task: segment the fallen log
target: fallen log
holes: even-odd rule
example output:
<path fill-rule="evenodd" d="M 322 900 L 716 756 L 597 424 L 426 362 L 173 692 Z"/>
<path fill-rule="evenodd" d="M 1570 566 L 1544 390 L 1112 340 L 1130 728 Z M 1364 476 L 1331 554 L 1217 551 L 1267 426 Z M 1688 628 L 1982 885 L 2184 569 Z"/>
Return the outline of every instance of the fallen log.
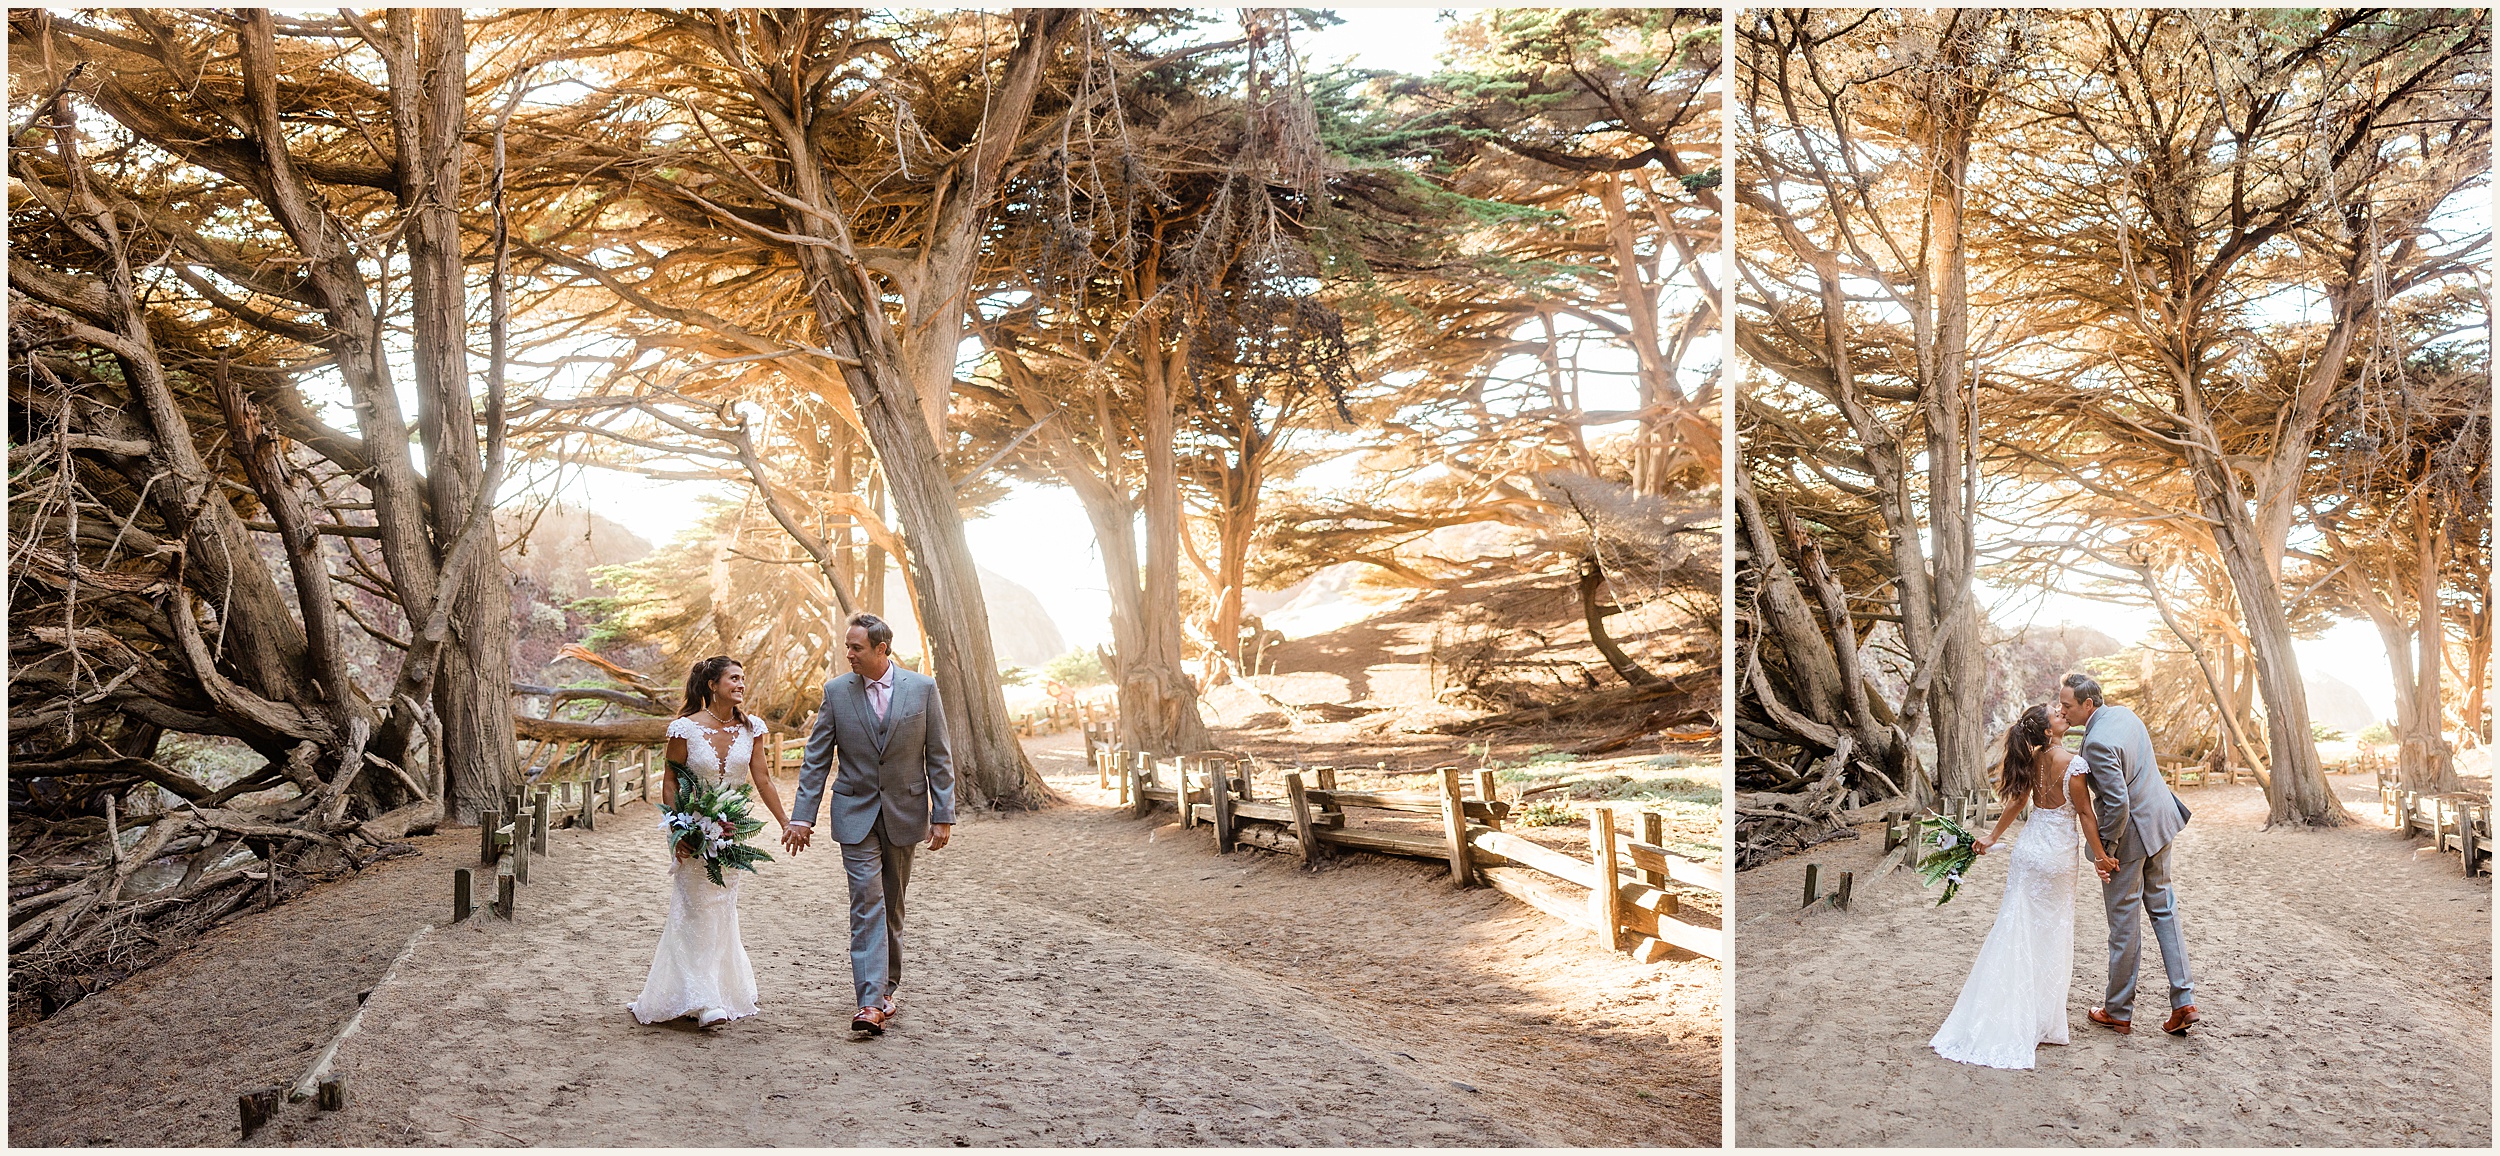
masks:
<path fill-rule="evenodd" d="M 513 718 L 516 738 L 523 740 L 552 740 L 566 742 L 606 742 L 630 744 L 658 745 L 667 742 L 666 728 L 671 720 L 664 718 L 642 718 L 602 723 L 588 723 L 538 718 L 516 714 Z"/>
<path fill-rule="evenodd" d="M 1620 687 L 1577 696 L 1563 703 L 1484 716 L 1427 728 L 1432 734 L 1471 735 L 1499 729 L 1601 715 L 1618 716 L 1651 703 L 1663 703 L 1644 712 L 1642 722 L 1647 729 L 1663 729 L 1676 723 L 1705 718 L 1718 704 L 1718 689 L 1714 680 L 1704 689 L 1672 681 L 1633 687 Z"/>

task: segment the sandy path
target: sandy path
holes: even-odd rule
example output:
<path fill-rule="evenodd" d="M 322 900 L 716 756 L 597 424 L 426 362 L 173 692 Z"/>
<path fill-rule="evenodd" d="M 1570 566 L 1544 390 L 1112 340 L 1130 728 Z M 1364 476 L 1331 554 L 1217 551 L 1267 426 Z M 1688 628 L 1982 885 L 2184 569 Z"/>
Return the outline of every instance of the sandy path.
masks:
<path fill-rule="evenodd" d="M 1957 901 L 1940 909 L 1907 870 L 1869 878 L 1881 846 L 1880 828 L 1738 876 L 1735 1134 L 1740 1145 L 2227 1145 L 2490 1146 L 2492 1111 L 2490 879 L 2463 879 L 2453 857 L 2419 857 L 2387 831 L 2369 786 L 2338 778 L 2337 787 L 2363 825 L 2334 831 L 2263 833 L 2264 800 L 2255 786 L 2191 788 L 2181 792 L 2197 815 L 2178 843 L 2176 876 L 2203 1025 L 2184 1039 L 2145 1029 L 2121 1038 L 2085 1021 L 2105 979 L 2105 928 L 2095 879 L 2077 887 L 2077 961 L 2070 1001 L 2071 1047 L 2041 1049 L 2037 1071 L 1997 1071 L 1944 1061 L 1924 1046 L 1951 1007 L 2003 893 L 2002 867 L 1984 867 Z M 1806 862 L 1858 872 L 1854 910 L 1797 910 Z M 2162 992 L 2158 956 L 2148 939 L 2143 971 L 2152 992 Z M 2166 1007 L 2166 995 L 2147 994 L 2138 1017 Z"/>
<path fill-rule="evenodd" d="M 263 1139 L 293 1144 L 668 1145 L 1711 1144 L 1718 1138 L 1719 969 L 1703 960 L 1638 966 L 1541 915 L 1488 893 L 1453 894 L 1431 868 L 1365 859 L 1311 875 L 1262 852 L 1215 856 L 1208 835 L 1116 817 L 1104 808 L 1063 737 L 1034 751 L 1074 803 L 1043 814 L 964 824 L 955 845 L 917 865 L 904 1015 L 882 1040 L 851 1040 L 839 858 L 812 852 L 749 880 L 742 897 L 743 930 L 762 988 L 764 1013 L 714 1034 L 636 1026 L 622 1005 L 637 992 L 664 914 L 663 879 L 647 811 L 637 806 L 593 832 L 557 831 L 513 922 L 480 921 L 435 932 L 404 973 L 368 1003 L 363 1032 L 341 1054 L 350 1106 L 329 1116 L 293 1106 Z"/>
<path fill-rule="evenodd" d="M 247 1088 L 292 1081 L 356 1006 L 357 993 L 374 985 L 413 930 L 449 917 L 448 872 L 476 862 L 476 833 L 472 828 L 413 839 L 421 855 L 383 860 L 348 881 L 319 887 L 268 912 L 247 915 L 214 930 L 170 960 L 9 1035 L 8 1139 L 11 1146 L 80 1145 L 216 1145 L 233 1143 L 238 1129 L 235 1095 Z"/>

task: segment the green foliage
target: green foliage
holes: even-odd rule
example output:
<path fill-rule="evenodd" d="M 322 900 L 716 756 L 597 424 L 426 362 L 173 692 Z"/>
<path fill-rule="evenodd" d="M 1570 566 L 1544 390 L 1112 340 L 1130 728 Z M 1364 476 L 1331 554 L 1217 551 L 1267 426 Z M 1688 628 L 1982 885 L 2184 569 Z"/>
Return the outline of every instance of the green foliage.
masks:
<path fill-rule="evenodd" d="M 2332 727 L 2325 723 L 2312 721 L 2312 739 L 2317 742 L 2339 742 L 2344 740 L 2347 736 L 2343 730 Z"/>
<path fill-rule="evenodd" d="M 1089 649 L 1077 648 L 1053 659 L 1043 667 L 1042 674 L 1072 688 L 1079 689 L 1109 684 L 1110 679 L 1101 662 L 1099 655 Z"/>
<path fill-rule="evenodd" d="M 999 680 L 1003 686 L 1021 686 L 1029 684 L 1034 677 L 1032 672 L 1019 665 L 1003 664 L 999 671 Z"/>
<path fill-rule="evenodd" d="M 1918 862 L 1917 868 L 1925 884 L 1931 886 L 1941 880 L 1947 885 L 1938 902 L 1939 907 L 1954 898 L 1963 880 L 1964 872 L 1978 859 L 1974 836 L 1951 818 L 1940 814 L 1919 820 L 1922 844 L 1938 847 Z"/>
<path fill-rule="evenodd" d="M 2396 737 L 2392 729 L 2385 722 L 2377 722 L 2362 730 L 2358 736 L 2358 742 L 2366 746 L 2389 745 L 2396 741 Z"/>
<path fill-rule="evenodd" d="M 1564 804 L 1540 800 L 1514 813 L 1513 821 L 1519 825 L 1544 827 L 1576 825 L 1582 821 L 1580 814 L 1577 810 Z"/>
<path fill-rule="evenodd" d="M 682 763 L 671 762 L 670 771 L 679 776 L 680 788 L 672 806 L 663 811 L 673 849 L 702 861 L 712 884 L 725 887 L 724 868 L 755 872 L 757 863 L 773 859 L 766 851 L 745 841 L 762 830 L 763 823 L 749 814 L 750 788 L 744 785 L 733 787 L 705 783 Z M 718 840 L 706 834 L 701 825 L 707 821 L 726 831 Z"/>

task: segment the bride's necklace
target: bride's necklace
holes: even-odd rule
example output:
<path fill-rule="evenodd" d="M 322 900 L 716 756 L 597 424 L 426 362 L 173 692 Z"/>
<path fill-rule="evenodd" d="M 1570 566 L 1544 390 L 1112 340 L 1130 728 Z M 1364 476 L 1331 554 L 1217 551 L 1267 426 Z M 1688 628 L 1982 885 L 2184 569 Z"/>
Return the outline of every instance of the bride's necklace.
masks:
<path fill-rule="evenodd" d="M 706 707 L 700 712 L 705 729 L 709 731 L 724 731 L 730 729 L 730 724 L 717 718 L 712 712 L 710 708 Z"/>

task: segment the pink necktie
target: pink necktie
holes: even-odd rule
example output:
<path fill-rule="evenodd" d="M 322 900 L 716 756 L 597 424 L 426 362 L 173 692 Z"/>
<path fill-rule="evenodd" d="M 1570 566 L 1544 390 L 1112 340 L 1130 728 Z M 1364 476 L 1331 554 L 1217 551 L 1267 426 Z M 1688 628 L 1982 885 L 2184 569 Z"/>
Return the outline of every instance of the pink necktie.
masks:
<path fill-rule="evenodd" d="M 872 708 L 880 722 L 886 717 L 891 687 L 882 682 L 871 682 L 869 688 Z"/>

